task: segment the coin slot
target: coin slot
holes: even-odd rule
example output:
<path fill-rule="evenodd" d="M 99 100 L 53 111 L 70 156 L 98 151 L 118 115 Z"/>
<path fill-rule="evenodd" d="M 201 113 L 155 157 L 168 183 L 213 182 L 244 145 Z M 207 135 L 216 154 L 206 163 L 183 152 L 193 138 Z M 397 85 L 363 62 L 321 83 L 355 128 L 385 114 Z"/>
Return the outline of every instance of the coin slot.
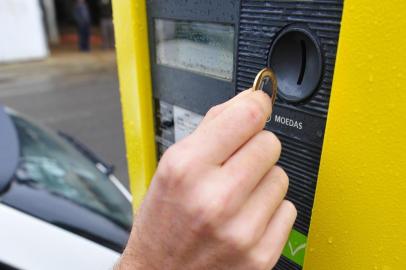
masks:
<path fill-rule="evenodd" d="M 295 24 L 286 27 L 279 33 L 272 44 L 268 61 L 268 65 L 274 72 L 278 81 L 278 95 L 287 102 L 292 103 L 305 102 L 318 88 L 322 75 L 322 56 L 320 47 L 317 39 L 313 33 L 304 25 L 299 25 Z"/>
<path fill-rule="evenodd" d="M 305 71 L 306 65 L 306 46 L 304 40 L 301 40 L 301 44 L 302 58 L 301 69 L 297 83 L 299 86 L 302 83 Z"/>

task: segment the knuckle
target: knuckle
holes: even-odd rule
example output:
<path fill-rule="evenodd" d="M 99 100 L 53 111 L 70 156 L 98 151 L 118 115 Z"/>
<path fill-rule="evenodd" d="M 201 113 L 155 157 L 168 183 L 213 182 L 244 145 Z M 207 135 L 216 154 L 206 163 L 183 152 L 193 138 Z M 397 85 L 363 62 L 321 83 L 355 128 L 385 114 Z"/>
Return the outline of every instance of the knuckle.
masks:
<path fill-rule="evenodd" d="M 262 153 L 268 158 L 268 157 L 272 157 L 273 158 L 271 159 L 276 161 L 279 157 L 282 149 L 281 143 L 276 135 L 270 131 L 264 130 L 263 130 L 256 135 L 256 143 L 258 150 L 257 152 Z"/>
<path fill-rule="evenodd" d="M 271 257 L 267 254 L 268 255 L 262 254 L 253 254 L 255 255 L 251 255 L 249 261 L 250 269 L 261 270 L 266 270 L 275 265 L 273 263 L 272 265 L 273 257 L 272 255 Z M 276 259 L 275 263 L 276 265 L 276 261 L 277 261 Z"/>
<path fill-rule="evenodd" d="M 252 245 L 253 239 L 249 233 L 245 233 L 240 231 L 230 231 L 232 232 L 228 232 L 222 233 L 223 234 L 217 236 L 218 240 L 222 242 L 229 250 L 236 252 L 243 252 L 249 250 L 249 249 Z"/>
<path fill-rule="evenodd" d="M 272 173 L 274 176 L 276 180 L 276 182 L 280 188 L 282 192 L 286 193 L 288 189 L 289 183 L 289 178 L 285 171 L 279 166 L 274 166 L 273 170 L 272 168 Z"/>
<path fill-rule="evenodd" d="M 292 202 L 288 200 L 284 200 L 284 202 L 286 205 L 286 206 L 295 218 L 297 215 L 297 210 L 295 206 Z"/>
<path fill-rule="evenodd" d="M 266 134 L 268 143 L 268 144 L 273 147 L 271 148 L 275 151 L 279 154 L 280 154 L 282 147 L 281 143 L 279 139 L 273 132 L 268 131 L 264 134 Z"/>
<path fill-rule="evenodd" d="M 207 113 L 206 113 L 205 117 L 208 118 L 213 118 L 217 116 L 222 110 L 223 105 L 216 105 L 212 107 L 211 107 Z"/>
<path fill-rule="evenodd" d="M 265 267 L 270 268 L 272 269 L 277 263 L 279 259 L 280 256 L 274 254 L 272 255 L 271 255 L 269 259 L 268 259 Z"/>
<path fill-rule="evenodd" d="M 226 200 L 222 197 L 221 197 L 216 200 L 214 200 L 210 203 L 208 209 L 207 207 L 208 216 L 210 217 L 208 220 L 209 224 L 215 225 L 226 216 Z"/>
<path fill-rule="evenodd" d="M 158 170 L 161 179 L 167 183 L 170 187 L 174 187 L 179 185 L 186 177 L 188 173 L 193 166 L 193 159 L 190 159 L 185 155 L 181 145 L 174 145 L 167 150 L 163 156 Z"/>
<path fill-rule="evenodd" d="M 243 110 L 246 114 L 247 118 L 247 121 L 256 125 L 262 125 L 264 121 L 265 117 L 264 116 L 265 113 L 263 108 L 262 107 L 262 106 L 257 100 L 253 99 L 247 99 L 245 103 L 243 103 Z"/>
<path fill-rule="evenodd" d="M 245 183 L 252 177 L 252 170 L 242 169 L 241 169 L 237 167 L 238 165 L 234 166 L 229 166 L 225 171 L 227 178 L 232 179 L 233 183 L 230 186 L 230 192 L 235 194 L 241 187 Z"/>
<path fill-rule="evenodd" d="M 207 233 L 214 234 L 218 225 L 224 218 L 226 210 L 226 205 L 225 201 L 221 197 L 216 199 L 210 199 L 208 196 L 207 199 L 202 199 L 197 203 L 193 203 L 188 207 L 189 209 L 190 218 L 193 220 L 193 231 L 199 233 Z"/>

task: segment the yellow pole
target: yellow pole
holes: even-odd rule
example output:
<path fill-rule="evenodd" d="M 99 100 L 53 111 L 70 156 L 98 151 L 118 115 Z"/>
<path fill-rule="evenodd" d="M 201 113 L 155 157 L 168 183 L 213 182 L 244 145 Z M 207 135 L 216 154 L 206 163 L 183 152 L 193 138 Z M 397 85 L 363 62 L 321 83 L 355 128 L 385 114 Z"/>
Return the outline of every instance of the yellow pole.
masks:
<path fill-rule="evenodd" d="M 137 209 L 141 202 L 153 175 L 156 165 L 156 153 L 154 137 L 154 132 L 152 94 L 150 64 L 148 44 L 148 36 L 146 6 L 146 2 L 142 0 L 113 0 L 113 6 L 117 57 L 123 119 L 130 181 L 130 185 L 133 196 L 133 201 L 134 209 Z"/>
<path fill-rule="evenodd" d="M 331 97 L 321 163 L 304 269 L 309 270 L 401 270 L 406 269 L 406 81 L 405 63 L 406 59 L 406 1 L 346 0 L 345 2 Z"/>

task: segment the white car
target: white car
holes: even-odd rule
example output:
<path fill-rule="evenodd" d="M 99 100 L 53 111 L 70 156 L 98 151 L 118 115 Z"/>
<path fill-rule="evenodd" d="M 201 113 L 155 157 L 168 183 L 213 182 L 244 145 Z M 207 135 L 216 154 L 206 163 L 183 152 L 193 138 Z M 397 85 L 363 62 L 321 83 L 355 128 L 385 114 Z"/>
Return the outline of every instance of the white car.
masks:
<path fill-rule="evenodd" d="M 0 269 L 49 270 L 112 269 L 127 242 L 132 224 L 131 196 L 123 185 L 112 175 L 112 167 L 105 164 L 83 145 L 66 134 L 58 133 L 36 124 L 15 112 L 0 106 Z"/>

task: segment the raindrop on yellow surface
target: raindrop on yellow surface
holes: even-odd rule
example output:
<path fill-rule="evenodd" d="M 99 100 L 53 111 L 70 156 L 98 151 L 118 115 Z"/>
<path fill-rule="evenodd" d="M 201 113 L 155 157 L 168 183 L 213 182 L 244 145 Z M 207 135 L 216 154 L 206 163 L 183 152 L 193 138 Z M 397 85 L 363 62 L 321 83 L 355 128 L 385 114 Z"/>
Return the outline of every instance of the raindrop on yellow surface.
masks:
<path fill-rule="evenodd" d="M 333 243 L 333 237 L 329 237 L 328 239 L 328 243 L 331 244 Z"/>

